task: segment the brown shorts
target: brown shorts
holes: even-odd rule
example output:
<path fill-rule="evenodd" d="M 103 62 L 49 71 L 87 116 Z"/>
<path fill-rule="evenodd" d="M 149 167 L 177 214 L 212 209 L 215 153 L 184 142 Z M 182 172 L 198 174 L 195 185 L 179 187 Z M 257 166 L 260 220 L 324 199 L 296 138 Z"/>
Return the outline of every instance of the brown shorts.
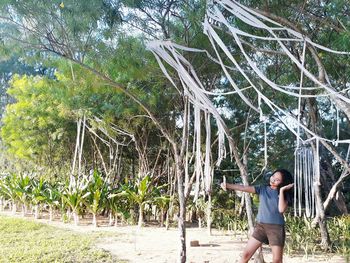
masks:
<path fill-rule="evenodd" d="M 284 247 L 285 241 L 285 229 L 284 225 L 273 224 L 257 223 L 255 227 L 254 231 L 252 235 L 254 238 L 263 243 L 268 244 L 271 246 L 279 246 Z"/>

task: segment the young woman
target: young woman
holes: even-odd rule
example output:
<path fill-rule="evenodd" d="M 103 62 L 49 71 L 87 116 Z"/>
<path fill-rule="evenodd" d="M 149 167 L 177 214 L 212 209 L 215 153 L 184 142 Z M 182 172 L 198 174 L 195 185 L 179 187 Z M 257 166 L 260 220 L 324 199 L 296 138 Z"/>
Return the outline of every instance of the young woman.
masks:
<path fill-rule="evenodd" d="M 263 185 L 259 186 L 247 186 L 236 184 L 230 184 L 225 182 L 221 183 L 221 188 L 224 190 L 234 190 L 258 194 L 259 196 L 259 205 L 256 225 L 254 231 L 245 248 L 240 262 L 243 263 L 248 262 L 258 248 L 264 243 L 269 244 L 271 248 L 273 257 L 273 263 L 282 263 L 283 251 L 285 240 L 285 223 L 283 215 L 289 203 L 291 203 L 292 196 L 291 192 L 294 184 L 292 175 L 286 169 L 280 169 L 273 172 L 272 176 L 270 178 L 270 184 L 267 186 Z"/>

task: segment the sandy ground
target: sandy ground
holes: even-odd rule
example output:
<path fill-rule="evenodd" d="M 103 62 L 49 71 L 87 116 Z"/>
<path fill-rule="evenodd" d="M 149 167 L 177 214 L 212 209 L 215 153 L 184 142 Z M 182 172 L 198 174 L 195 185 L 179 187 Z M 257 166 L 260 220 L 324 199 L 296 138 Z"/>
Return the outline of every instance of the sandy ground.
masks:
<path fill-rule="evenodd" d="M 167 262 L 176 262 L 179 236 L 177 229 L 172 229 L 168 230 L 152 227 L 147 227 L 140 229 L 136 227 L 122 227 L 118 229 L 118 233 L 123 233 L 123 235 L 115 238 L 109 238 L 97 245 L 106 250 L 110 251 L 121 259 L 136 263 Z M 247 240 L 247 236 L 237 235 L 221 232 L 214 230 L 210 237 L 205 229 L 200 229 L 188 228 L 186 232 L 187 244 L 187 262 L 198 263 L 204 263 L 206 262 L 215 263 L 238 262 L 240 255 L 244 248 Z M 330 262 L 334 263 L 347 262 L 339 256 L 330 256 L 320 255 L 311 257 L 300 256 L 296 257 L 284 256 L 284 262 L 291 263 L 310 262 L 308 263 Z M 268 246 L 264 246 L 263 249 L 264 258 L 266 262 L 272 262 L 271 252 Z M 195 240 L 199 241 L 200 247 L 190 247 L 190 240 Z M 251 262 L 255 262 L 252 258 Z"/>
<path fill-rule="evenodd" d="M 81 225 L 65 224 L 57 220 L 50 222 L 46 219 L 39 219 L 38 221 L 54 226 L 79 232 L 104 232 L 108 233 L 107 237 L 99 241 L 96 246 L 112 253 L 119 259 L 134 263 L 175 263 L 178 257 L 179 233 L 177 229 L 172 228 L 168 230 L 164 228 L 154 227 L 144 227 L 140 229 L 136 226 L 129 226 L 107 227 L 105 221 L 96 229 L 90 223 L 91 221 L 86 219 L 81 221 Z M 237 235 L 232 232 L 213 230 L 210 236 L 206 229 L 191 228 L 187 228 L 186 232 L 187 254 L 187 262 L 192 263 L 203 263 L 207 262 L 214 263 L 239 262 L 238 261 L 247 241 L 247 235 Z M 285 254 L 284 259 L 284 263 L 298 263 L 302 262 L 315 263 L 327 262 L 338 263 L 346 263 L 346 260 L 340 256 L 320 254 L 307 257 L 303 255 L 291 257 Z M 263 249 L 264 258 L 266 262 L 272 262 L 271 252 L 268 246 L 264 246 Z M 189 242 L 195 240 L 199 242 L 199 247 L 191 247 Z M 1 214 L 12 216 L 10 212 L 2 212 Z M 24 218 L 32 220 L 29 216 Z M 255 262 L 252 258 L 251 262 Z"/>

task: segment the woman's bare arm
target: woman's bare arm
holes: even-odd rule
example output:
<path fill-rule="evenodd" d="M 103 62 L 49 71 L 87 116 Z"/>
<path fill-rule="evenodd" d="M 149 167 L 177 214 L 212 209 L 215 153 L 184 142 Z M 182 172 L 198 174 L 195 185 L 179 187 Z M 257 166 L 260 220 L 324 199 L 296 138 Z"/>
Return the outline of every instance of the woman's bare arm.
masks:
<path fill-rule="evenodd" d="M 284 191 L 286 191 L 290 189 L 294 186 L 294 182 L 293 184 L 290 184 L 280 188 L 279 199 L 278 208 L 280 213 L 284 213 L 288 206 L 288 203 L 286 199 L 285 201 L 284 195 Z"/>
<path fill-rule="evenodd" d="M 226 191 L 227 190 L 233 190 L 245 192 L 250 193 L 256 193 L 255 190 L 256 189 L 252 186 L 247 186 L 239 184 L 232 184 L 224 182 L 220 184 L 221 188 Z"/>

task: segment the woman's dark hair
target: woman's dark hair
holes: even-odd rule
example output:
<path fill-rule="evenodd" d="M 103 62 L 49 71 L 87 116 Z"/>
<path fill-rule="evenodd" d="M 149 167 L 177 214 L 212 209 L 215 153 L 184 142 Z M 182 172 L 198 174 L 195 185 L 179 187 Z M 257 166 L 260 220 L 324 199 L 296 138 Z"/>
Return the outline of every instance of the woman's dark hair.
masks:
<path fill-rule="evenodd" d="M 294 183 L 294 179 L 292 175 L 288 170 L 284 169 L 276 169 L 272 174 L 272 175 L 276 173 L 277 172 L 281 173 L 282 177 L 282 181 L 280 185 L 278 186 L 278 190 L 279 192 L 280 188 L 289 184 Z M 293 188 L 289 189 L 291 190 L 285 191 L 284 192 L 284 196 L 285 198 L 288 202 L 290 204 L 292 203 L 293 193 Z"/>

